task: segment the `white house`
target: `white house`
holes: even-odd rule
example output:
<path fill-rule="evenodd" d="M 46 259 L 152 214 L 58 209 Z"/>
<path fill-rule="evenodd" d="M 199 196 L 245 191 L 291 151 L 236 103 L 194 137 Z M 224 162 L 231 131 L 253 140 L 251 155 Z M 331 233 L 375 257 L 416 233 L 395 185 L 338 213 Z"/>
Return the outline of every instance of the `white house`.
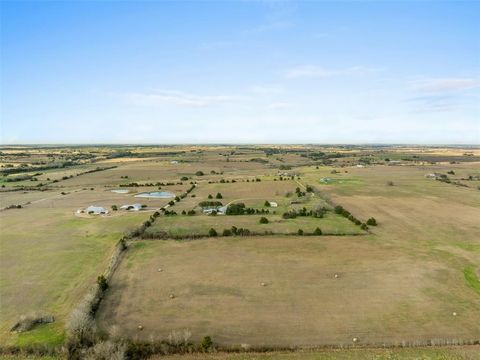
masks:
<path fill-rule="evenodd" d="M 142 209 L 142 204 L 135 203 L 137 204 L 130 204 L 132 205 L 127 204 L 120 207 L 121 210 L 136 211 L 138 211 Z"/>
<path fill-rule="evenodd" d="M 277 202 L 269 202 L 270 206 L 270 207 L 274 208 L 278 207 L 278 206 Z"/>
<path fill-rule="evenodd" d="M 103 207 L 99 206 L 91 205 L 84 210 L 86 213 L 99 215 L 100 214 L 108 214 L 108 210 Z"/>

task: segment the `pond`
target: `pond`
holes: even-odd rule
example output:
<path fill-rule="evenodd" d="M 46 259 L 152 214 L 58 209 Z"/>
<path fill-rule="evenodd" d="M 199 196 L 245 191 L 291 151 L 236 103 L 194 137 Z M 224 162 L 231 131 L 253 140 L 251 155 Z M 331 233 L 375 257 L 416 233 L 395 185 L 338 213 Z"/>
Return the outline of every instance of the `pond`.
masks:
<path fill-rule="evenodd" d="M 161 198 L 159 199 L 174 198 L 175 196 L 175 194 L 171 192 L 167 191 L 157 191 L 153 192 L 146 192 L 135 195 L 135 197 L 146 198 Z"/>

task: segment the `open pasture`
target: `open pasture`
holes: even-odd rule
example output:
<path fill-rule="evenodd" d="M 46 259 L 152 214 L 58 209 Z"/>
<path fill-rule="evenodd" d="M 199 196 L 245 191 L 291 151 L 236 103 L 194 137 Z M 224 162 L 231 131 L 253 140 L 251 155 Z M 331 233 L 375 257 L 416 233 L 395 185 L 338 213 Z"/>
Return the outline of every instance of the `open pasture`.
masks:
<path fill-rule="evenodd" d="M 312 234 L 316 228 L 320 228 L 324 234 L 348 235 L 367 234 L 348 220 L 329 211 L 323 218 L 305 217 L 298 217 L 294 219 L 284 219 L 279 215 L 223 215 L 211 216 L 203 215 L 187 216 L 183 215 L 171 216 L 164 216 L 157 219 L 153 226 L 147 229 L 146 235 L 162 234 L 164 231 L 169 236 L 176 238 L 195 236 L 207 236 L 211 228 L 215 229 L 220 236 L 224 229 L 231 229 L 233 225 L 238 228 L 243 228 L 260 235 L 265 234 L 297 234 L 298 230 L 303 230 L 306 236 Z M 268 219 L 268 224 L 261 224 L 259 221 L 262 216 Z"/>
<path fill-rule="evenodd" d="M 362 345 L 438 339 L 478 339 L 480 335 L 478 280 L 480 269 L 480 219 L 479 163 L 471 162 L 429 164 L 410 160 L 399 166 L 388 166 L 383 157 L 412 159 L 417 152 L 398 149 L 382 150 L 330 148 L 301 148 L 276 150 L 272 147 L 226 147 L 158 149 L 145 147 L 131 150 L 129 156 L 109 157 L 121 150 L 92 149 L 96 161 L 63 169 L 45 170 L 43 175 L 60 181 L 38 187 L 42 190 L 2 191 L 0 197 L 1 208 L 20 203 L 24 208 L 0 211 L 1 233 L 0 283 L 2 294 L 0 340 L 1 344 L 62 343 L 67 315 L 107 265 L 115 243 L 125 233 L 136 228 L 172 199 L 135 198 L 139 192 L 169 191 L 178 196 L 197 182 L 195 190 L 167 209 L 179 215 L 159 216 L 147 230 L 146 235 L 164 230 L 174 237 L 206 235 L 212 227 L 221 235 L 225 228 L 246 228 L 255 233 L 270 232 L 275 234 L 255 237 L 221 237 L 192 240 L 133 240 L 112 281 L 97 318 L 98 325 L 107 332 L 115 324 L 122 336 L 146 340 L 167 338 L 172 330 L 191 329 L 195 342 L 209 334 L 218 344 L 233 345 L 282 346 L 351 345 L 355 336 Z M 284 220 L 281 214 L 292 209 L 330 207 L 332 203 L 341 205 L 362 221 L 374 216 L 379 224 L 367 233 L 345 218 L 329 210 L 323 218 L 305 217 Z M 269 210 L 270 214 L 209 216 L 202 213 L 199 202 L 220 200 L 223 205 L 242 202 L 248 207 Z M 9 329 L 21 315 L 35 312 L 54 315 L 57 321 L 22 334 L 11 333 Z M 107 216 L 77 215 L 75 211 L 90 205 L 102 206 L 111 212 Z M 112 211 L 110 207 L 133 203 L 147 204 L 145 210 L 138 212 Z M 300 228 L 308 234 L 318 227 L 326 234 L 348 234 L 364 236 L 294 236 Z M 314 158 L 330 151 L 343 154 L 328 165 Z M 466 185 L 462 186 L 426 178 L 429 173 L 447 174 L 451 181 Z M 115 168 L 62 179 L 67 175 L 106 165 Z M 303 191 L 306 185 L 314 186 L 317 192 L 297 198 L 296 187 Z M 382 163 L 357 167 L 362 157 L 370 157 Z M 80 157 L 81 152 L 59 154 L 59 158 Z M 449 157 L 448 153 L 436 150 L 429 155 Z M 113 193 L 112 189 L 129 189 L 127 194 Z M 268 217 L 269 224 L 259 224 L 260 216 Z M 278 207 L 265 207 L 265 201 L 276 202 Z M 195 210 L 195 216 L 181 215 L 184 211 Z M 462 156 L 462 150 L 455 150 L 451 156 Z M 333 182 L 321 182 L 321 178 L 331 178 Z M 159 182 L 175 184 L 150 186 Z M 137 182 L 140 186 L 121 186 Z M 289 178 L 279 182 L 279 175 Z"/>
<path fill-rule="evenodd" d="M 2 290 L 0 320 L 0 342 L 5 343 L 45 342 L 58 344 L 63 338 L 65 320 L 72 308 L 89 288 L 108 263 L 114 245 L 123 233 L 134 229 L 147 216 L 143 214 L 130 214 L 120 217 L 97 217 L 89 219 L 75 217 L 70 209 L 56 207 L 50 208 L 32 206 L 17 210 L 8 210 L 0 213 L 0 223 L 2 230 L 0 260 L 0 282 Z M 55 315 L 56 321 L 52 324 L 43 326 L 33 331 L 18 335 L 9 331 L 20 316 L 33 313 Z"/>
<path fill-rule="evenodd" d="M 270 212 L 275 211 L 280 214 L 290 207 L 292 201 L 298 200 L 299 206 L 305 206 L 310 207 L 315 203 L 309 194 L 299 200 L 295 195 L 295 189 L 300 185 L 292 180 L 278 181 L 274 181 L 270 178 L 266 180 L 259 176 L 256 177 L 238 178 L 235 183 L 221 183 L 217 179 L 215 183 L 208 183 L 208 181 L 199 181 L 195 190 L 190 194 L 188 198 L 183 199 L 180 203 L 176 204 L 174 210 L 178 212 L 184 210 L 199 210 L 198 204 L 202 201 L 219 201 L 224 205 L 232 203 L 242 202 L 251 207 L 258 208 L 264 208 L 265 201 L 277 202 L 278 208 L 270 208 Z M 215 197 L 220 193 L 222 198 L 218 199 Z M 256 179 L 263 179 L 261 182 L 253 181 Z"/>
<path fill-rule="evenodd" d="M 474 338 L 479 336 L 477 308 L 480 300 L 463 286 L 461 273 L 453 276 L 460 283 L 455 292 L 446 298 L 439 297 L 433 289 L 444 288 L 442 274 L 451 272 L 446 265 L 433 259 L 421 261 L 370 237 L 255 237 L 251 238 L 223 238 L 189 241 L 142 241 L 136 242 L 114 277 L 110 291 L 100 311 L 99 322 L 105 330 L 116 325 L 125 336 L 147 339 L 151 336 L 165 339 L 172 330 L 190 329 L 196 341 L 208 334 L 221 344 L 304 346 L 328 344 L 352 344 L 353 337 L 358 337 L 362 343 L 389 343 L 440 338 Z M 458 316 L 451 316 L 457 310 Z"/>

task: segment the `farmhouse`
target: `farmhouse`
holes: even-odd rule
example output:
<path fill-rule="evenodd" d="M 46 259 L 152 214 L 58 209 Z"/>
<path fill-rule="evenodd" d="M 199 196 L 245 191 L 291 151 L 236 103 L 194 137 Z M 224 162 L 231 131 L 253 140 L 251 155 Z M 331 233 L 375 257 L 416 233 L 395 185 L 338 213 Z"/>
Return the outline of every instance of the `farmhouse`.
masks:
<path fill-rule="evenodd" d="M 138 211 L 142 209 L 142 204 L 135 203 L 137 204 L 130 204 L 132 205 L 127 204 L 120 207 L 121 210 L 136 211 Z"/>
<path fill-rule="evenodd" d="M 92 205 L 88 207 L 83 211 L 90 214 L 97 214 L 95 215 L 103 214 L 107 214 L 108 212 L 108 210 L 103 207 Z"/>

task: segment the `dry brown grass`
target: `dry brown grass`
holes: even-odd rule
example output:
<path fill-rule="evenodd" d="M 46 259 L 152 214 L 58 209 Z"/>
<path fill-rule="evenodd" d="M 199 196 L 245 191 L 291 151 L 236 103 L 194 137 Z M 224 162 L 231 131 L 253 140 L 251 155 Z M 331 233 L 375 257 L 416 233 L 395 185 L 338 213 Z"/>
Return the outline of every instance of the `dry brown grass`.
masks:
<path fill-rule="evenodd" d="M 421 262 L 387 246 L 365 238 L 321 238 L 273 237 L 269 238 L 218 239 L 204 240 L 181 243 L 172 241 L 140 242 L 129 254 L 115 275 L 110 292 L 100 311 L 99 320 L 102 327 L 119 326 L 127 336 L 145 338 L 153 332 L 158 337 L 166 337 L 171 330 L 189 328 L 195 340 L 209 334 L 221 344 L 290 345 L 352 344 L 352 337 L 358 337 L 362 343 L 396 342 L 439 338 L 478 337 L 476 308 L 480 301 L 473 296 L 459 295 L 463 303 L 461 317 L 452 318 L 449 306 L 457 306 L 457 302 L 438 298 L 428 290 L 441 284 L 437 274 L 450 271 L 442 263 L 434 261 Z M 141 333 L 137 328 L 139 323 L 145 328 Z M 175 293 L 175 299 L 168 299 L 171 293 Z M 265 282 L 269 286 L 262 287 L 260 282 Z"/>

